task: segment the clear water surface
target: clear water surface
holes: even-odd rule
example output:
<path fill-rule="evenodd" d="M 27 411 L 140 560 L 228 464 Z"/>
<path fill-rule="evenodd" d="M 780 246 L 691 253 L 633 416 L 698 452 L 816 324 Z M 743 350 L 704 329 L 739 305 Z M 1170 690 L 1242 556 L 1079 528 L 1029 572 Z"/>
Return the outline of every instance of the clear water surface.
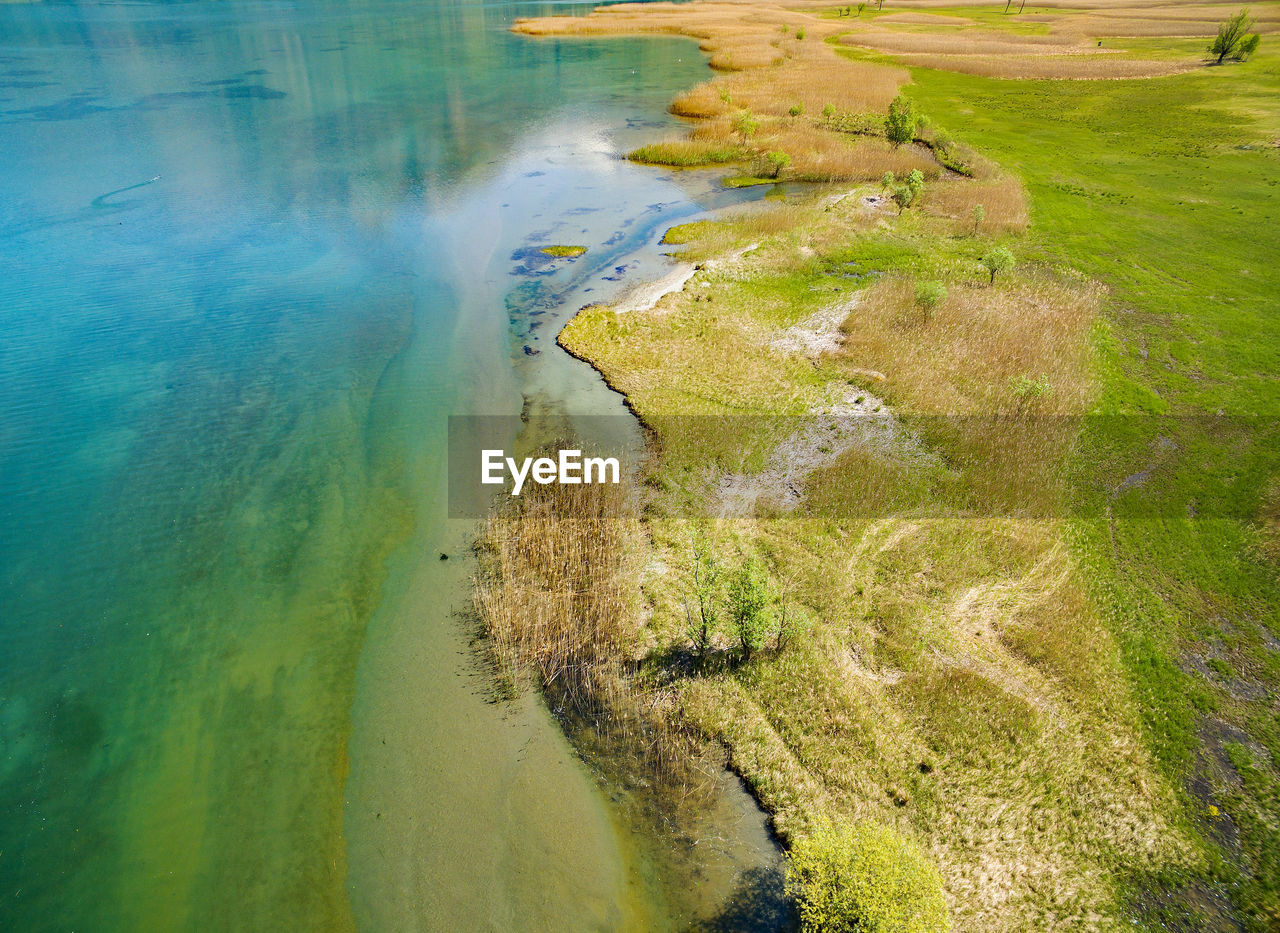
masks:
<path fill-rule="evenodd" d="M 616 154 L 670 121 L 662 109 L 674 92 L 706 77 L 694 44 L 676 39 L 544 42 L 509 35 L 510 19 L 554 8 L 519 3 L 196 0 L 185 3 L 0 3 L 0 679 L 0 930 L 627 929 L 682 923 L 690 914 L 538 703 L 491 704 L 456 613 L 466 605 L 466 525 L 443 519 L 443 422 L 448 413 L 515 413 L 530 393 L 585 411 L 618 410 L 593 374 L 554 350 L 554 332 L 567 310 L 659 267 L 654 241 L 667 224 L 730 198 L 707 183 L 628 165 Z M 712 903 L 771 852 L 757 815 L 729 794 L 718 858 L 689 883 Z M 578 262 L 543 263 L 537 245 L 580 242 L 591 250 Z"/>

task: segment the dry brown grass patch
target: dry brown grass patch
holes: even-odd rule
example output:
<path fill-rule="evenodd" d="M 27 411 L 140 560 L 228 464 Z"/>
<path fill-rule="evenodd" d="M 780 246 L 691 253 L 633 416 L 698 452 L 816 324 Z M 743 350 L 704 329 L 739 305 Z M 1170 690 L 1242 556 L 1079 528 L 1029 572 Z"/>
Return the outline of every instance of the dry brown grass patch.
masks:
<path fill-rule="evenodd" d="M 989 77 L 1011 79 L 1104 80 L 1162 77 L 1186 72 L 1198 66 L 1197 62 L 1151 61 L 1095 56 L 1055 57 L 1033 56 L 999 56 L 915 55 L 910 54 L 898 56 L 906 63 L 915 66 Z"/>
<path fill-rule="evenodd" d="M 1020 181 L 1012 176 L 1004 176 L 988 182 L 977 182 L 954 180 L 928 188 L 923 201 L 923 210 L 932 215 L 952 219 L 954 234 L 970 233 L 974 230 L 973 211 L 975 206 L 982 205 L 986 215 L 978 228 L 979 234 L 1002 233 L 1022 233 L 1028 225 L 1028 209 L 1025 191 Z"/>
<path fill-rule="evenodd" d="M 915 282 L 894 276 L 869 287 L 844 325 L 843 353 L 857 366 L 890 373 L 894 401 L 919 414 L 965 415 L 1019 412 L 1020 406 L 1010 389 L 1010 381 L 1022 375 L 1045 376 L 1054 393 L 1038 403 L 1042 414 L 1077 414 L 1086 410 L 1093 389 L 1086 375 L 1087 343 L 1083 337 L 1097 313 L 1098 293 L 1090 288 L 1031 278 L 996 286 L 948 284 L 948 294 L 928 324 L 920 324 L 920 313 L 914 306 Z"/>

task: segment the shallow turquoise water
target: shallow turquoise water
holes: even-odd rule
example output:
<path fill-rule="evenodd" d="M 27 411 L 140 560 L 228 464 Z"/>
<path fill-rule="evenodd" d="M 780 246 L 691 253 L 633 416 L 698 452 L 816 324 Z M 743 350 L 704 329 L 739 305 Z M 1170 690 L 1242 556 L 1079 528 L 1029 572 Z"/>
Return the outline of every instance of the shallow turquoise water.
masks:
<path fill-rule="evenodd" d="M 0 611 L 0 930 L 327 929 L 362 924 L 376 928 L 448 927 L 486 895 L 485 858 L 510 878 L 536 865 L 500 841 L 532 833 L 521 812 L 484 827 L 504 857 L 448 851 L 466 838 L 466 807 L 488 807 L 486 794 L 449 804 L 522 735 L 553 779 L 581 771 L 536 711 L 503 713 L 468 737 L 452 727 L 460 715 L 486 716 L 473 688 L 412 696 L 405 690 L 464 676 L 463 637 L 446 625 L 459 582 L 419 567 L 429 547 L 458 547 L 466 535 L 442 521 L 443 420 L 449 412 L 512 413 L 528 390 L 608 406 L 587 375 L 521 349 L 551 348 L 555 308 L 643 273 L 659 228 L 717 200 L 674 178 L 616 161 L 627 140 L 652 131 L 672 93 L 705 77 L 704 61 L 687 41 L 535 42 L 507 34 L 510 18 L 552 8 L 508 3 L 210 2 L 176 4 L 0 4 Z M 536 823 L 583 822 L 543 833 L 608 863 L 618 844 L 588 781 L 558 795 L 516 778 L 485 792 L 555 802 Z M 384 817 L 369 801 L 382 792 L 401 807 L 432 805 L 463 820 L 449 835 L 373 836 L 361 822 Z M 528 249 L 548 240 L 591 245 L 580 262 L 530 266 Z M 605 905 L 626 869 L 604 864 L 579 868 Z M 541 883 L 526 876 L 491 923 L 518 915 Z M 434 860 L 437 868 L 382 890 L 375 880 Z M 457 892 L 457 915 L 421 912 L 444 891 Z M 627 918 L 585 910 L 567 922 L 626 925 Z M 423 643 L 430 659 L 390 673 Z M 419 716 L 419 703 L 474 705 Z M 347 796 L 349 738 L 359 778 Z M 454 772 L 431 785 L 441 762 Z"/>

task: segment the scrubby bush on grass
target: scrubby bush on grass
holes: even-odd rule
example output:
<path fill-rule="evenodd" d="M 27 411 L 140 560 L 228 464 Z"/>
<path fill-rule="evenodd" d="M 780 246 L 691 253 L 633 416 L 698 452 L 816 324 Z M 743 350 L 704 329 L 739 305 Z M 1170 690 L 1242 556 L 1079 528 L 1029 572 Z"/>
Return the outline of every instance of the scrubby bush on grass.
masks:
<path fill-rule="evenodd" d="M 851 825 L 822 822 L 812 832 L 797 839 L 788 858 L 788 890 L 795 899 L 803 933 L 940 933 L 951 929 L 939 873 L 917 846 L 894 829 L 869 821 Z"/>
<path fill-rule="evenodd" d="M 770 605 L 772 601 L 767 579 L 758 561 L 748 558 L 738 569 L 728 584 L 728 617 L 744 661 L 750 660 L 752 653 L 763 646 L 770 626 Z"/>
<path fill-rule="evenodd" d="M 912 170 L 904 184 L 893 186 L 891 195 L 892 199 L 898 207 L 899 214 L 918 200 L 923 191 L 924 185 L 923 173 L 918 170 Z M 885 177 L 892 184 L 892 175 L 887 172 Z"/>
<path fill-rule="evenodd" d="M 995 279 L 997 274 L 1011 269 L 1015 264 L 1015 259 L 1012 253 L 1006 247 L 995 247 L 982 257 L 980 261 L 990 274 L 990 284 L 994 284 Z"/>
<path fill-rule="evenodd" d="M 719 629 L 722 610 L 721 602 L 723 590 L 722 570 L 709 546 L 703 542 L 694 546 L 691 574 L 692 597 L 686 597 L 685 606 L 687 625 L 690 637 L 700 658 L 705 658 Z"/>
<path fill-rule="evenodd" d="M 780 174 L 791 162 L 791 158 L 787 153 L 779 151 L 771 151 L 766 155 L 766 159 L 772 171 L 772 178 L 778 178 Z"/>
<path fill-rule="evenodd" d="M 935 309 L 946 298 L 946 290 L 942 283 L 937 281 L 917 282 L 915 294 L 915 304 L 922 312 L 924 321 L 927 322 Z"/>
<path fill-rule="evenodd" d="M 760 123 L 758 118 L 753 115 L 750 110 L 744 110 L 736 114 L 733 120 L 733 129 L 741 138 L 743 145 L 758 131 Z"/>

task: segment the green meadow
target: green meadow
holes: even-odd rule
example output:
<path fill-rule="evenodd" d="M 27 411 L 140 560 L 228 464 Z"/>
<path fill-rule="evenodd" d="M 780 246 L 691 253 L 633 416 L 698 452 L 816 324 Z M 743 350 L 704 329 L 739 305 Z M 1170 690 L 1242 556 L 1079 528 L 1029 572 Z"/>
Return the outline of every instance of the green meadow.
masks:
<path fill-rule="evenodd" d="M 1076 522 L 1072 541 L 1120 648 L 1149 742 L 1183 794 L 1187 813 L 1217 855 L 1211 877 L 1233 891 L 1257 930 L 1280 919 L 1279 722 L 1273 700 L 1280 677 L 1280 589 L 1274 559 L 1280 468 L 1274 421 L 1280 414 L 1280 239 L 1280 52 L 1266 44 L 1253 61 L 1159 80 L 1070 82 L 994 80 L 929 70 L 916 70 L 910 94 L 924 110 L 1025 180 L 1033 221 L 1027 243 L 1045 262 L 1070 266 L 1104 283 L 1110 292 L 1094 344 L 1101 383 L 1100 415 L 1174 416 L 1134 419 L 1124 430 L 1151 436 L 1150 476 L 1126 494 L 1126 518 Z M 1084 495 L 1107 496 L 1099 471 L 1116 474 L 1086 430 L 1078 467 Z"/>

